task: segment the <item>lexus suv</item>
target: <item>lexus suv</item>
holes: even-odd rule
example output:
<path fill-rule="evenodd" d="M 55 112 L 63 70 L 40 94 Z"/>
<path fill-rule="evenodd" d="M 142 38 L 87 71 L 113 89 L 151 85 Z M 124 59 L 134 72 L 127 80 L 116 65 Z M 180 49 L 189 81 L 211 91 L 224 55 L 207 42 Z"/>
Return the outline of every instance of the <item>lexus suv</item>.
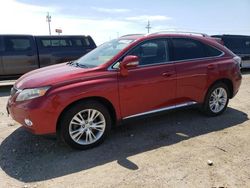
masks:
<path fill-rule="evenodd" d="M 103 44 L 77 60 L 47 67 L 32 71 L 24 75 L 16 81 L 11 91 L 11 95 L 8 101 L 7 108 L 8 113 L 28 130 L 35 134 L 50 134 L 57 133 L 64 142 L 76 149 L 86 149 L 96 146 L 101 143 L 108 134 L 111 128 L 117 125 L 122 121 L 127 119 L 159 112 L 197 104 L 205 114 L 212 116 L 219 115 L 226 110 L 229 99 L 233 98 L 239 89 L 242 77 L 240 71 L 241 59 L 225 47 L 209 36 L 189 33 L 168 33 L 160 32 L 147 35 L 126 35 Z"/>

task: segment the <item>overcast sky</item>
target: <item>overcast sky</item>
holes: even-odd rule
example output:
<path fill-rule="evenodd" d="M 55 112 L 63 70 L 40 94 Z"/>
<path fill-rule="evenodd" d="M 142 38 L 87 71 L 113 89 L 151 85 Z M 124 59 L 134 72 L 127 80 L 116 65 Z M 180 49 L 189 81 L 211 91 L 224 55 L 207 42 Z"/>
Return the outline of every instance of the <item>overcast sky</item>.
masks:
<path fill-rule="evenodd" d="M 250 0 L 172 0 L 128 0 L 124 1 L 118 0 L 60 0 L 0 0 L 0 34 L 22 34 L 45 35 L 49 34 L 48 27 L 46 20 L 46 15 L 49 11 L 52 17 L 51 26 L 52 34 L 56 34 L 54 29 L 58 28 L 62 29 L 63 34 L 70 34 L 91 35 L 98 44 L 125 34 L 134 33 L 147 33 L 145 27 L 149 19 L 152 27 L 151 32 L 163 30 L 176 30 L 201 32 L 209 34 L 245 34 L 250 35 Z"/>

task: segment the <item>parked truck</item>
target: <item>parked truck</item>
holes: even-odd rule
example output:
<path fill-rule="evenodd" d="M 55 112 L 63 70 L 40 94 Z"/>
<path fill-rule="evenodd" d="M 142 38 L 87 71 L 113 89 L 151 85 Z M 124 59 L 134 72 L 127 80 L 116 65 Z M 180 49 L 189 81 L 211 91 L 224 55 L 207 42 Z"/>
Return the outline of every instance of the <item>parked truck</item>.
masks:
<path fill-rule="evenodd" d="M 17 77 L 23 74 L 32 70 L 50 65 L 64 62 L 74 60 L 82 56 L 97 47 L 91 36 L 39 36 L 23 35 L 0 35 L 0 79 L 4 78 Z"/>

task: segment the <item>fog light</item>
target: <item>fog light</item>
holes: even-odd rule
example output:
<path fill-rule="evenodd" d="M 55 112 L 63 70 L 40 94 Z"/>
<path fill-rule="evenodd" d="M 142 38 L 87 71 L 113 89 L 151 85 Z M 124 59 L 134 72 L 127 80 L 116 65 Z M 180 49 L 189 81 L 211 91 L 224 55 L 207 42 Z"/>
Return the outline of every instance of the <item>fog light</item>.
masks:
<path fill-rule="evenodd" d="M 26 125 L 30 127 L 31 126 L 33 125 L 32 121 L 28 119 L 26 119 L 24 120 Z"/>

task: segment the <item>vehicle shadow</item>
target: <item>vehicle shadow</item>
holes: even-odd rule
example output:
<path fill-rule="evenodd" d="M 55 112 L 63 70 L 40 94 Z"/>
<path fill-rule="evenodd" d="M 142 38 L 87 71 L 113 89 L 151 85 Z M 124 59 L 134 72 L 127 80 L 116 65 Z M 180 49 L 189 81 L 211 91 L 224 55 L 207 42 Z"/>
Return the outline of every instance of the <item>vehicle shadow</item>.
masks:
<path fill-rule="evenodd" d="M 119 165 L 130 170 L 136 170 L 141 167 L 129 160 L 128 157 L 162 147 L 166 147 L 191 138 L 212 132 L 221 130 L 238 125 L 248 120 L 247 114 L 232 108 L 228 108 L 226 112 L 220 116 L 211 118 L 201 115 L 196 109 L 182 110 L 173 112 L 169 112 L 164 114 L 128 122 L 112 131 L 108 139 L 101 146 L 85 151 L 79 151 L 73 150 L 57 142 L 54 138 L 50 139 L 45 137 L 32 135 L 23 129 L 19 128 L 6 138 L 2 143 L 0 147 L 0 166 L 5 173 L 14 178 L 24 182 L 30 182 L 46 180 L 74 173 L 88 169 L 114 161 Z"/>
<path fill-rule="evenodd" d="M 0 97 L 10 96 L 8 95 L 10 95 L 10 91 L 12 87 L 13 86 L 0 86 Z"/>

